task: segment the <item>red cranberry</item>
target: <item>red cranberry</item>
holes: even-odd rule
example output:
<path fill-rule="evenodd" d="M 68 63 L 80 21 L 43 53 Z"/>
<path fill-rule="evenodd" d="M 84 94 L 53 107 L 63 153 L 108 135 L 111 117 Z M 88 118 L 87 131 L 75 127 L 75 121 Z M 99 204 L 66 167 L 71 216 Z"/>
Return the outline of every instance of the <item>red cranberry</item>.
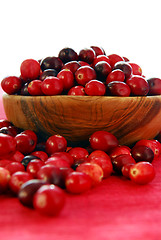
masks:
<path fill-rule="evenodd" d="M 92 48 L 95 52 L 95 54 L 96 56 L 101 55 L 105 55 L 105 52 L 103 48 L 102 47 L 94 46 L 89 47 Z"/>
<path fill-rule="evenodd" d="M 81 96 L 85 96 L 86 95 L 85 92 L 85 87 L 81 86 L 76 86 L 72 87 L 68 92 L 68 95 Z"/>
<path fill-rule="evenodd" d="M 17 127 L 13 126 L 7 126 L 9 127 L 4 127 L 0 128 L 0 133 L 3 133 L 11 136 L 14 137 L 19 133 L 19 129 Z"/>
<path fill-rule="evenodd" d="M 79 194 L 84 192 L 88 190 L 92 187 L 92 181 L 90 177 L 90 176 L 83 172 L 74 172 L 70 173 L 67 177 L 65 182 L 66 188 L 69 193 Z"/>
<path fill-rule="evenodd" d="M 111 67 L 113 68 L 116 63 L 122 61 L 124 61 L 124 59 L 120 56 L 116 54 L 110 54 L 109 56 L 108 54 L 108 59 L 109 57 Z"/>
<path fill-rule="evenodd" d="M 40 159 L 38 157 L 31 155 L 26 155 L 22 160 L 21 162 L 24 166 L 26 169 L 28 165 L 31 160 L 36 159 Z"/>
<path fill-rule="evenodd" d="M 35 151 L 30 154 L 34 156 L 35 156 L 42 160 L 44 162 L 47 160 L 48 156 L 46 152 L 42 151 Z"/>
<path fill-rule="evenodd" d="M 66 168 L 62 167 L 64 168 L 60 168 L 61 174 L 61 179 L 62 179 L 60 187 L 64 189 L 66 188 L 65 183 L 67 176 L 71 173 L 75 171 L 71 168 Z"/>
<path fill-rule="evenodd" d="M 136 162 L 144 161 L 145 163 L 145 161 L 150 162 L 152 162 L 154 158 L 154 153 L 151 148 L 148 147 L 143 145 L 136 145 L 131 149 L 131 153 Z"/>
<path fill-rule="evenodd" d="M 149 94 L 152 95 L 160 95 L 161 93 L 161 79 L 159 78 L 151 78 L 147 79 L 147 81 L 149 85 Z"/>
<path fill-rule="evenodd" d="M 67 62 L 66 65 L 65 63 L 62 69 L 66 69 L 69 70 L 74 74 L 77 70 L 78 69 L 81 67 L 80 63 L 77 61 L 69 61 L 71 62 Z"/>
<path fill-rule="evenodd" d="M 0 128 L 12 126 L 12 123 L 6 119 L 0 119 Z"/>
<path fill-rule="evenodd" d="M 29 130 L 23 130 L 25 131 L 21 132 L 21 134 L 25 134 L 30 136 L 36 144 L 37 142 L 37 136 L 35 132 L 31 130 L 27 129 Z"/>
<path fill-rule="evenodd" d="M 85 89 L 85 93 L 90 96 L 101 96 L 105 95 L 106 91 L 106 88 L 104 83 L 98 80 L 90 80 L 87 84 L 86 82 Z"/>
<path fill-rule="evenodd" d="M 47 69 L 54 69 L 58 72 L 62 69 L 63 65 L 63 63 L 60 58 L 56 57 L 52 56 L 54 57 L 47 57 L 43 59 L 42 60 L 40 64 L 41 66 L 41 70 L 43 71 Z"/>
<path fill-rule="evenodd" d="M 155 140 L 141 139 L 143 140 L 139 140 L 135 145 L 136 146 L 143 145 L 149 147 L 153 152 L 155 157 L 158 157 L 160 155 L 161 149 L 160 143 L 156 140 Z"/>
<path fill-rule="evenodd" d="M 129 149 L 125 146 L 119 145 L 120 146 L 115 146 L 117 147 L 112 148 L 109 154 L 109 156 L 111 159 L 112 160 L 116 157 L 123 154 L 129 154 L 130 156 L 131 152 L 131 149 Z"/>
<path fill-rule="evenodd" d="M 95 51 L 91 48 L 87 48 L 83 49 L 80 51 L 78 57 L 79 55 L 79 60 L 86 62 L 90 64 L 92 63 L 95 57 Z"/>
<path fill-rule="evenodd" d="M 97 131 L 93 133 L 89 139 L 90 145 L 93 150 L 101 150 L 107 152 L 113 148 L 114 147 L 118 146 L 119 143 L 118 142 L 117 138 L 112 134 L 106 131 L 102 131 L 104 130 L 100 131 Z"/>
<path fill-rule="evenodd" d="M 127 164 L 135 164 L 136 162 L 134 158 L 129 154 L 123 154 L 119 155 L 112 159 L 112 163 L 114 171 L 119 174 L 123 173 L 122 172 L 122 167 Z"/>
<path fill-rule="evenodd" d="M 49 137 L 46 142 L 46 150 L 47 154 L 51 155 L 52 154 L 56 152 L 62 152 L 66 150 L 67 146 L 67 142 L 65 138 L 63 136 L 59 135 L 54 135 L 50 137 Z"/>
<path fill-rule="evenodd" d="M 44 166 L 45 163 L 41 160 L 39 159 L 34 159 L 30 161 L 27 166 L 26 171 L 31 174 L 33 178 L 36 178 L 37 177 L 37 173 L 40 169 L 43 165 Z"/>
<path fill-rule="evenodd" d="M 142 75 L 142 70 L 140 66 L 138 64 L 134 63 L 128 62 L 132 68 L 132 71 L 133 75 Z"/>
<path fill-rule="evenodd" d="M 12 156 L 16 151 L 16 143 L 15 139 L 11 136 L 6 134 L 0 133 L 0 159 L 8 158 Z"/>
<path fill-rule="evenodd" d="M 92 151 L 88 157 L 88 161 L 90 161 L 96 158 L 101 158 L 99 157 L 103 158 L 107 158 L 106 159 L 111 161 L 111 157 L 110 159 L 109 155 L 106 155 L 108 154 L 101 150 L 94 150 L 96 151 Z"/>
<path fill-rule="evenodd" d="M 74 162 L 76 162 L 80 160 L 85 161 L 86 161 L 89 155 L 88 151 L 84 148 L 80 147 L 75 147 L 71 148 L 68 152 L 68 153 L 71 157 L 72 155 L 72 157 L 74 160 Z"/>
<path fill-rule="evenodd" d="M 91 67 L 87 66 L 82 66 L 84 67 L 80 67 L 75 73 L 75 78 L 78 84 L 85 86 L 85 84 L 91 80 L 96 79 L 96 74 L 95 70 Z"/>
<path fill-rule="evenodd" d="M 89 66 L 91 65 L 86 62 L 82 61 L 78 61 L 78 63 L 82 66 Z"/>
<path fill-rule="evenodd" d="M 115 96 L 119 96 L 126 97 L 130 96 L 131 90 L 129 86 L 125 82 L 117 81 L 112 81 L 114 82 L 110 82 L 108 85 L 108 89 L 111 95 Z"/>
<path fill-rule="evenodd" d="M 21 75 L 24 81 L 32 80 L 37 79 L 38 79 L 38 78 L 40 74 L 40 66 L 39 62 L 33 59 L 28 59 L 24 60 L 21 64 L 20 69 Z"/>
<path fill-rule="evenodd" d="M 11 160 L 5 159 L 1 159 L 0 162 L 0 167 L 5 168 L 5 166 L 12 162 Z"/>
<path fill-rule="evenodd" d="M 111 71 L 112 70 L 110 64 L 104 61 L 101 61 L 97 63 L 94 67 L 94 68 L 96 72 L 97 78 L 98 79 L 101 81 L 105 81 L 105 79 L 106 79 L 108 75 Z"/>
<path fill-rule="evenodd" d="M 135 164 L 136 163 L 128 163 L 124 165 L 123 166 L 121 170 L 123 176 L 129 179 L 131 177 L 129 175 L 131 166 Z"/>
<path fill-rule="evenodd" d="M 52 76 L 56 77 L 58 73 L 55 69 L 47 69 L 45 70 L 41 73 L 41 74 L 39 79 L 43 81 L 44 79 L 50 76 Z"/>
<path fill-rule="evenodd" d="M 16 136 L 15 138 L 17 146 L 17 150 L 21 152 L 22 154 L 26 155 L 34 151 L 36 144 L 36 143 L 32 138 L 31 136 L 23 133 L 21 133 L 17 135 Z"/>
<path fill-rule="evenodd" d="M 58 95 L 62 93 L 63 89 L 63 83 L 62 79 L 56 78 L 58 77 L 54 77 L 50 76 L 52 77 L 48 77 L 42 82 L 41 87 L 42 92 L 46 95 Z"/>
<path fill-rule="evenodd" d="M 58 55 L 58 56 L 62 61 L 64 63 L 72 61 L 76 61 L 78 60 L 78 56 L 76 52 L 71 48 L 67 48 L 69 47 L 61 49 Z"/>
<path fill-rule="evenodd" d="M 56 167 L 61 168 L 65 167 L 66 168 L 70 168 L 70 164 L 65 160 L 58 156 L 53 156 L 49 158 L 48 158 L 46 162 L 44 163 L 47 164 L 52 165 Z"/>
<path fill-rule="evenodd" d="M 73 73 L 69 70 L 68 69 L 64 69 L 62 70 L 58 73 L 57 77 L 62 80 L 63 84 L 63 90 L 66 90 L 64 91 L 71 89 L 74 85 L 74 77 Z"/>
<path fill-rule="evenodd" d="M 74 161 L 73 156 L 72 158 L 71 154 L 68 153 L 70 152 L 56 152 L 51 155 L 53 157 L 58 157 L 64 160 L 70 165 L 72 165 Z"/>
<path fill-rule="evenodd" d="M 146 96 L 148 94 L 149 90 L 149 85 L 145 78 L 141 76 L 135 75 L 134 74 L 131 78 L 127 79 L 126 83 L 127 83 L 131 90 L 131 93 L 136 96 Z"/>
<path fill-rule="evenodd" d="M 10 158 L 11 161 L 17 162 L 21 162 L 23 160 L 24 156 L 25 155 L 20 152 L 21 151 L 16 151 Z"/>
<path fill-rule="evenodd" d="M 16 172 L 21 171 L 25 171 L 25 168 L 23 164 L 19 162 L 12 162 L 8 164 L 4 167 L 10 172 L 10 176 L 11 175 Z"/>
<path fill-rule="evenodd" d="M 1 81 L 1 86 L 3 90 L 4 91 L 8 94 L 14 94 L 18 93 L 22 86 L 22 79 L 19 78 L 14 76 L 10 76 L 5 78 Z"/>
<path fill-rule="evenodd" d="M 4 192 L 8 189 L 8 185 L 11 177 L 10 174 L 10 172 L 6 169 L 2 167 L 0 167 L 0 194 Z"/>
<path fill-rule="evenodd" d="M 42 180 L 37 179 L 34 179 L 30 180 L 21 185 L 19 192 L 18 193 L 18 198 L 21 203 L 25 206 L 29 207 L 33 207 L 33 199 L 34 195 L 41 186 L 45 184 L 46 183 Z"/>
<path fill-rule="evenodd" d="M 113 70 L 118 69 L 122 70 L 124 73 L 126 79 L 130 78 L 132 74 L 132 68 L 129 63 L 123 61 L 119 61 L 121 62 L 118 62 L 114 65 Z"/>
<path fill-rule="evenodd" d="M 106 63 L 110 64 L 110 58 L 109 60 L 108 56 L 102 55 L 98 55 L 100 56 L 95 57 L 93 63 L 92 64 L 93 68 L 98 62 L 103 61 L 108 62 Z"/>
<path fill-rule="evenodd" d="M 124 82 L 125 78 L 125 76 L 122 70 L 118 69 L 115 70 L 111 71 L 113 72 L 110 72 L 106 79 L 106 83 L 107 85 L 111 82 L 115 81 Z"/>
<path fill-rule="evenodd" d="M 31 81 L 28 85 L 28 91 L 30 95 L 35 96 L 39 96 L 43 95 L 43 93 L 41 87 L 42 81 L 40 80 L 35 80 Z"/>
<path fill-rule="evenodd" d="M 45 215 L 53 216 L 58 215 L 64 206 L 65 202 L 65 196 L 64 191 L 60 188 L 52 184 L 50 185 L 45 185 L 41 186 L 35 194 L 33 200 L 33 205 L 36 210 L 42 214 Z"/>
<path fill-rule="evenodd" d="M 146 184 L 150 182 L 154 179 L 155 175 L 155 171 L 153 165 L 151 163 L 147 162 L 140 162 L 138 163 L 137 163 L 130 167 L 130 170 L 129 175 L 131 180 L 137 184 Z"/>

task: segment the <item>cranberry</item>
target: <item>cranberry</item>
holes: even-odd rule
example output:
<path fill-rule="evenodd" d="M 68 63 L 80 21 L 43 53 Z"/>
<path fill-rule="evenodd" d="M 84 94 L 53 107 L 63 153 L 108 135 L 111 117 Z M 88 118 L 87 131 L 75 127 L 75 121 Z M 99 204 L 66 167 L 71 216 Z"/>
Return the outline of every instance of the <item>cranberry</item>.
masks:
<path fill-rule="evenodd" d="M 149 95 L 160 95 L 161 93 L 161 79 L 159 78 L 150 78 L 148 79 L 147 80 L 147 81 L 149 85 Z"/>
<path fill-rule="evenodd" d="M 18 198 L 21 203 L 25 206 L 29 207 L 33 207 L 33 199 L 34 195 L 41 186 L 45 184 L 46 183 L 42 180 L 37 179 L 34 179 L 30 180 L 21 185 L 19 192 L 18 193 Z"/>
<path fill-rule="evenodd" d="M 69 174 L 66 179 L 65 183 L 67 191 L 71 193 L 78 194 L 82 193 L 88 190 L 92 187 L 92 181 L 90 177 L 90 176 L 83 172 L 73 172 Z"/>
<path fill-rule="evenodd" d="M 129 62 L 130 61 L 129 58 L 128 58 L 124 56 L 123 59 L 125 62 Z"/>
<path fill-rule="evenodd" d="M 147 162 L 141 162 L 137 163 L 130 167 L 130 171 L 129 173 L 130 179 L 134 182 L 138 184 L 146 184 L 150 182 L 154 179 L 155 175 L 155 171 L 153 165 L 151 163 Z"/>
<path fill-rule="evenodd" d="M 32 179 L 32 175 L 30 173 L 22 171 L 18 171 L 18 172 L 13 173 L 11 177 L 9 182 L 9 186 L 12 192 L 16 194 L 18 194 L 19 191 L 22 184 Z"/>
<path fill-rule="evenodd" d="M 60 188 L 52 184 L 50 185 L 45 185 L 41 186 L 35 194 L 33 200 L 33 205 L 36 210 L 42 214 L 45 215 L 53 216 L 58 215 L 64 206 L 65 202 L 65 196 L 64 191 Z"/>
<path fill-rule="evenodd" d="M 0 129 L 4 127 L 7 127 L 12 126 L 12 123 L 6 119 L 0 119 Z"/>
<path fill-rule="evenodd" d="M 43 93 L 41 87 L 42 81 L 40 80 L 35 80 L 31 81 L 28 85 L 28 91 L 30 95 L 35 96 L 39 96 L 43 95 Z"/>
<path fill-rule="evenodd" d="M 61 168 L 65 167 L 66 168 L 70 168 L 70 164 L 65 160 L 58 156 L 53 156 L 49 158 L 48 158 L 46 162 L 44 163 L 48 165 L 49 163 L 49 165 L 53 165 L 53 166 Z"/>
<path fill-rule="evenodd" d="M 130 177 L 129 175 L 131 166 L 135 164 L 136 163 L 126 163 L 128 164 L 124 164 L 121 170 L 123 176 L 127 178 L 131 178 Z"/>
<path fill-rule="evenodd" d="M 56 78 L 58 77 L 54 77 L 50 76 L 52 77 L 48 77 L 42 82 L 41 87 L 42 92 L 46 95 L 58 95 L 62 93 L 63 89 L 63 83 L 62 79 Z"/>
<path fill-rule="evenodd" d="M 21 171 L 25 171 L 25 168 L 23 164 L 19 162 L 12 162 L 8 164 L 4 167 L 10 172 L 10 176 L 11 175 L 16 172 Z"/>
<path fill-rule="evenodd" d="M 1 86 L 3 90 L 4 91 L 8 94 L 14 94 L 18 93 L 22 86 L 22 80 L 19 78 L 15 76 L 11 76 L 4 78 L 1 82 Z"/>
<path fill-rule="evenodd" d="M 12 156 L 16 151 L 16 143 L 15 139 L 11 136 L 6 134 L 0 133 L 0 159 L 8 158 Z"/>
<path fill-rule="evenodd" d="M 158 157 L 160 155 L 161 149 L 160 143 L 158 141 L 153 139 L 154 140 L 143 139 L 141 140 L 140 140 L 134 145 L 136 146 L 143 145 L 149 147 L 153 152 L 155 157 Z"/>
<path fill-rule="evenodd" d="M 82 161 L 86 161 L 89 155 L 88 151 L 84 148 L 80 147 L 75 147 L 71 148 L 68 152 L 68 154 L 70 154 L 74 160 L 74 162 L 76 162 L 80 160 Z"/>
<path fill-rule="evenodd" d="M 17 135 L 16 134 L 15 138 L 17 146 L 17 150 L 21 152 L 22 154 L 26 155 L 34 151 L 36 144 L 36 143 L 32 138 L 31 136 L 23 133 L 21 133 Z"/>
<path fill-rule="evenodd" d="M 86 95 L 85 92 L 85 87 L 81 86 L 76 86 L 72 87 L 68 92 L 68 95 L 73 95 L 76 96 L 74 95 L 79 96 L 85 96 Z"/>
<path fill-rule="evenodd" d="M 37 138 L 38 140 L 36 133 L 34 131 L 27 129 L 29 130 L 23 130 L 25 131 L 21 132 L 21 134 L 25 134 L 30 136 L 35 143 L 37 143 Z"/>
<path fill-rule="evenodd" d="M 69 61 L 71 62 L 67 62 L 66 65 L 65 63 L 62 69 L 66 69 L 69 70 L 74 74 L 77 70 L 77 69 L 81 67 L 80 63 L 77 61 Z"/>
<path fill-rule="evenodd" d="M 131 149 L 131 153 L 136 162 L 144 161 L 145 163 L 145 161 L 150 162 L 152 162 L 154 158 L 154 153 L 151 148 L 148 147 L 144 145 L 136 145 Z"/>
<path fill-rule="evenodd" d="M 103 48 L 102 47 L 94 46 L 89 47 L 92 48 L 95 52 L 95 54 L 96 56 L 101 55 L 105 55 L 105 52 Z"/>
<path fill-rule="evenodd" d="M 35 151 L 30 154 L 34 156 L 35 156 L 42 160 L 44 162 L 47 160 L 48 156 L 46 152 L 42 151 Z"/>
<path fill-rule="evenodd" d="M 52 76 L 56 77 L 58 73 L 55 69 L 47 69 L 45 70 L 41 73 L 41 74 L 39 79 L 43 81 L 44 79 L 50 76 Z"/>
<path fill-rule="evenodd" d="M 20 152 L 21 151 L 16 151 L 10 158 L 11 161 L 17 162 L 21 162 L 23 160 L 24 156 L 25 155 Z"/>
<path fill-rule="evenodd" d="M 43 59 L 42 59 L 40 64 L 41 66 L 41 70 L 43 71 L 47 69 L 54 69 L 58 72 L 62 69 L 63 65 L 63 63 L 60 58 L 56 57 L 52 56 L 54 57 L 47 57 Z"/>
<path fill-rule="evenodd" d="M 86 48 L 81 50 L 80 51 L 78 56 L 79 58 L 79 60 L 86 62 L 90 64 L 92 63 L 95 57 L 95 51 L 91 48 Z"/>
<path fill-rule="evenodd" d="M 115 81 L 124 82 L 125 78 L 125 76 L 122 70 L 118 69 L 115 70 L 111 71 L 113 72 L 110 72 L 106 79 L 106 83 L 107 85 L 111 82 Z"/>
<path fill-rule="evenodd" d="M 67 152 L 56 152 L 51 155 L 53 157 L 58 157 L 64 160 L 70 165 L 72 165 L 74 161 L 73 157 L 71 156 L 72 155 Z"/>
<path fill-rule="evenodd" d="M 62 70 L 58 73 L 57 77 L 62 80 L 63 84 L 63 90 L 67 90 L 71 89 L 74 85 L 74 77 L 73 73 L 69 70 L 68 69 L 64 69 Z"/>
<path fill-rule="evenodd" d="M 35 80 L 33 79 L 38 79 L 38 78 L 40 74 L 40 66 L 39 62 L 33 59 L 27 59 L 25 60 L 21 63 L 20 70 L 21 74 L 21 78 L 22 77 L 24 81 Z"/>
<path fill-rule="evenodd" d="M 58 56 L 62 61 L 64 63 L 72 61 L 76 61 L 78 60 L 78 56 L 76 52 L 71 48 L 68 47 L 66 48 L 61 49 L 58 55 Z"/>
<path fill-rule="evenodd" d="M 94 186 L 101 182 L 103 177 L 103 171 L 101 167 L 97 164 L 93 163 L 81 163 L 76 169 L 76 171 L 85 173 L 91 177 L 92 181 L 92 186 Z"/>
<path fill-rule="evenodd" d="M 108 62 L 106 63 L 110 64 L 110 58 L 109 60 L 108 56 L 102 55 L 98 55 L 100 56 L 95 57 L 93 63 L 92 64 L 93 68 L 98 62 L 103 61 Z"/>
<path fill-rule="evenodd" d="M 86 62 L 82 61 L 78 61 L 78 63 L 82 66 L 89 66 L 91 65 Z"/>
<path fill-rule="evenodd" d="M 11 136 L 14 137 L 19 133 L 19 129 L 17 127 L 13 126 L 7 126 L 9 127 L 4 127 L 0 128 L 0 133 L 3 133 Z"/>
<path fill-rule="evenodd" d="M 38 157 L 31 155 L 26 155 L 22 160 L 21 162 L 24 166 L 26 169 L 28 165 L 31 160 L 36 159 L 40 159 Z"/>
<path fill-rule="evenodd" d="M 85 93 L 90 96 L 101 96 L 105 95 L 106 91 L 106 88 L 104 83 L 98 80 L 90 80 L 87 84 L 86 82 L 85 89 Z"/>
<path fill-rule="evenodd" d="M 89 139 L 90 145 L 93 150 L 101 150 L 107 152 L 113 148 L 114 147 L 118 146 L 118 144 L 119 144 L 117 139 L 114 135 L 109 132 L 105 131 L 101 130 L 103 131 L 97 131 L 92 134 Z"/>
<path fill-rule="evenodd" d="M 54 135 L 48 138 L 46 142 L 46 150 L 47 154 L 51 155 L 52 154 L 56 152 L 61 152 L 65 151 L 67 147 L 67 143 L 66 139 L 62 136 L 57 134 L 58 135 Z"/>
<path fill-rule="evenodd" d="M 108 54 L 108 59 L 109 57 L 111 67 L 113 68 L 116 63 L 122 61 L 124 61 L 124 59 L 120 56 L 116 54 L 110 54 L 109 56 Z"/>
<path fill-rule="evenodd" d="M 106 79 L 108 75 L 111 71 L 112 70 L 110 64 L 104 61 L 102 61 L 98 62 L 94 67 L 95 72 L 96 70 L 97 79 L 99 79 L 101 81 L 105 81 L 105 79 Z"/>
<path fill-rule="evenodd" d="M 20 95 L 26 96 L 30 96 L 29 92 L 28 91 L 28 86 L 29 82 L 27 83 L 25 83 L 22 87 L 20 91 Z"/>
<path fill-rule="evenodd" d="M 132 71 L 133 75 L 142 75 L 142 70 L 140 66 L 138 64 L 134 63 L 128 62 L 132 68 Z"/>
<path fill-rule="evenodd" d="M 135 164 L 136 162 L 134 158 L 129 154 L 123 154 L 119 155 L 112 159 L 112 163 L 114 171 L 119 174 L 123 173 L 122 172 L 122 167 L 127 164 Z"/>
<path fill-rule="evenodd" d="M 130 156 L 131 152 L 131 149 L 129 149 L 125 146 L 118 145 L 120 146 L 117 146 L 111 149 L 110 154 L 109 152 L 109 156 L 111 159 L 112 160 L 116 157 L 123 154 L 129 154 Z"/>
<path fill-rule="evenodd" d="M 75 78 L 78 84 L 85 86 L 85 84 L 91 80 L 96 79 L 96 74 L 95 70 L 91 67 L 87 66 L 82 66 L 84 67 L 80 67 L 75 73 Z"/>
<path fill-rule="evenodd" d="M 140 96 L 146 96 L 148 94 L 149 90 L 149 85 L 145 78 L 141 76 L 137 75 L 134 75 L 128 79 L 127 80 L 126 82 L 129 86 L 131 90 L 131 92 L 133 95 Z"/>
<path fill-rule="evenodd" d="M 62 167 L 64 168 L 60 168 L 61 174 L 61 179 L 62 179 L 60 187 L 64 189 L 66 188 L 65 182 L 67 177 L 70 173 L 74 172 L 75 171 L 71 168 Z"/>
<path fill-rule="evenodd" d="M 10 174 L 10 172 L 6 169 L 2 167 L 0 167 L 0 194 L 4 192 L 8 189 L 8 185 L 11 177 Z"/>
<path fill-rule="evenodd" d="M 132 68 L 128 62 L 127 62 L 122 61 L 118 62 L 114 65 L 113 70 L 118 69 L 122 70 L 123 71 L 125 75 L 125 79 L 127 79 L 131 77 L 132 73 Z"/>
<path fill-rule="evenodd" d="M 37 173 L 40 169 L 43 165 L 44 166 L 45 163 L 41 160 L 39 159 L 32 159 L 28 164 L 26 168 L 26 171 L 31 174 L 33 178 L 36 178 L 37 177 Z"/>
<path fill-rule="evenodd" d="M 109 91 L 111 95 L 115 96 L 119 96 L 126 97 L 130 96 L 131 90 L 129 86 L 125 82 L 117 81 L 112 81 L 114 82 L 110 82 L 108 85 L 108 91 Z"/>
<path fill-rule="evenodd" d="M 5 166 L 12 162 L 11 160 L 5 159 L 1 159 L 0 162 L 0 167 L 5 168 Z"/>

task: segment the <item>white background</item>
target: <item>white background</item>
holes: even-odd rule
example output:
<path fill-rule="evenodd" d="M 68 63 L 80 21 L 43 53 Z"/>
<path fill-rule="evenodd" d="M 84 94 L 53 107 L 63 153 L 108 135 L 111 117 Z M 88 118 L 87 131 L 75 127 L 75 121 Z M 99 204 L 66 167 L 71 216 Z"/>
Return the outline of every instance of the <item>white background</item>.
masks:
<path fill-rule="evenodd" d="M 64 1 L 40 0 L 7 0 L 1 1 L 0 8 L 0 78 L 2 79 L 9 75 L 19 75 L 19 68 L 22 61 L 28 58 L 38 59 L 49 56 L 57 56 L 60 50 L 65 47 L 70 47 L 74 49 L 78 52 L 83 48 L 88 47 L 92 45 L 101 46 L 105 49 L 107 55 L 114 53 L 127 57 L 132 61 L 140 65 L 143 69 L 143 73 L 147 78 L 152 77 L 161 77 L 161 21 L 160 0 L 113 0 L 109 1 L 103 0 L 94 1 L 82 0 L 68 0 Z"/>

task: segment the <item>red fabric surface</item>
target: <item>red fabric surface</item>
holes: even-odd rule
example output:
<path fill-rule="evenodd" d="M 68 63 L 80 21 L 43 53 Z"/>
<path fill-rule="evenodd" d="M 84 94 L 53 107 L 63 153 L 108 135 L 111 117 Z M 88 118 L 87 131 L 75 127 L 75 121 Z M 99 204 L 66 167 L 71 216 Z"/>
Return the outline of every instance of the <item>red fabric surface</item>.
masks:
<path fill-rule="evenodd" d="M 161 156 L 160 159 L 153 161 L 156 171 L 156 178 L 149 184 L 142 186 L 137 185 L 121 177 L 111 176 L 96 187 L 85 193 L 80 195 L 73 195 L 67 194 L 65 206 L 58 217 L 48 217 L 40 215 L 36 210 L 29 209 L 20 204 L 19 199 L 5 195 L 0 195 L 0 239 L 7 240 L 13 239 L 34 240 L 42 240 L 46 239 L 51 240 L 55 239 L 60 240 L 83 240 L 81 239 L 95 240 L 157 240 L 161 239 Z M 5 117 L 1 96 L 0 101 L 0 118 Z"/>

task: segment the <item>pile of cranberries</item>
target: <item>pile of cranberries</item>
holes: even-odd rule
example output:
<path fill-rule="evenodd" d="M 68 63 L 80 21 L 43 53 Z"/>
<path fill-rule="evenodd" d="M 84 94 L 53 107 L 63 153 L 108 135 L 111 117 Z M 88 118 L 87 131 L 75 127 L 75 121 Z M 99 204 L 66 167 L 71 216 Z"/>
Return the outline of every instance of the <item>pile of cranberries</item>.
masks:
<path fill-rule="evenodd" d="M 96 131 L 90 136 L 88 146 L 84 147 L 70 147 L 64 137 L 57 134 L 49 137 L 43 142 L 36 133 L 30 130 L 24 130 L 17 128 L 11 124 L 8 120 L 2 119 L 0 122 L 0 194 L 10 193 L 16 195 L 21 203 L 27 207 L 33 208 L 43 214 L 54 216 L 58 214 L 64 206 L 66 194 L 80 194 L 94 188 L 104 180 L 112 175 L 122 176 L 123 179 L 128 179 L 137 184 L 146 184 L 152 181 L 155 176 L 155 170 L 152 163 L 154 159 L 158 158 L 161 152 L 160 138 L 161 134 L 160 132 L 157 139 L 148 140 L 144 139 L 137 142 L 132 147 L 120 145 L 117 138 L 112 134 L 106 131 Z"/>
<path fill-rule="evenodd" d="M 63 48 L 58 54 L 58 56 L 46 57 L 40 60 L 27 59 L 22 62 L 20 68 L 20 76 L 10 76 L 3 79 L 1 83 L 2 89 L 8 94 L 15 94 L 29 96 L 41 96 L 45 95 L 49 96 L 62 94 L 65 95 L 78 95 L 85 96 L 83 95 L 96 96 L 121 96 L 125 97 L 132 96 L 137 96 L 156 95 L 161 94 L 161 78 L 152 78 L 148 79 L 142 74 L 142 70 L 140 66 L 134 62 L 130 62 L 130 60 L 117 54 L 113 54 L 107 55 L 102 47 L 92 46 L 91 47 L 83 49 L 78 53 L 71 48 Z"/>

